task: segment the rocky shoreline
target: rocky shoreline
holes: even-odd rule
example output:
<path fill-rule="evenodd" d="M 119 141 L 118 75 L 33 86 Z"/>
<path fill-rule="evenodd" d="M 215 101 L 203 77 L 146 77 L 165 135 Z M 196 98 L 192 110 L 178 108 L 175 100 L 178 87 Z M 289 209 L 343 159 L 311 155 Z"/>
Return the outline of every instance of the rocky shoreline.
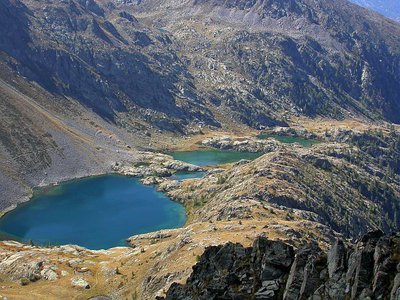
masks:
<path fill-rule="evenodd" d="M 175 160 L 171 156 L 154 152 L 138 152 L 133 160 L 126 159 L 121 162 L 117 162 L 101 169 L 102 170 L 92 170 L 80 175 L 65 176 L 57 180 L 50 181 L 46 184 L 42 183 L 33 188 L 46 188 L 59 185 L 62 182 L 81 179 L 88 177 L 105 175 L 110 174 L 117 174 L 141 178 L 141 182 L 146 185 L 157 184 L 161 182 L 155 181 L 155 178 L 161 178 L 168 177 L 179 171 L 195 172 L 204 171 L 204 169 L 200 167 Z M 30 201 L 33 195 L 33 189 L 32 189 L 29 194 L 19 199 L 18 203 L 10 206 L 2 210 L 0 217 L 13 210 L 20 204 Z"/>

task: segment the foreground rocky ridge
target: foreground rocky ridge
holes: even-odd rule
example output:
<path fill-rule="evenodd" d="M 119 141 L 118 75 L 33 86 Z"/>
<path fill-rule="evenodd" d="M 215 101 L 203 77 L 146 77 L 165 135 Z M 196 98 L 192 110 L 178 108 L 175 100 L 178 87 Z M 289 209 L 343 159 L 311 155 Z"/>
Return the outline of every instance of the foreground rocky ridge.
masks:
<path fill-rule="evenodd" d="M 314 243 L 295 250 L 290 246 L 282 242 L 272 241 L 262 237 L 256 239 L 252 247 L 246 248 L 239 244 L 229 243 L 225 245 L 207 248 L 197 264 L 193 268 L 193 272 L 184 285 L 174 283 L 169 289 L 165 298 L 157 298 L 171 300 L 224 299 L 373 299 L 397 299 L 400 295 L 400 233 L 385 236 L 380 231 L 369 233 L 354 244 L 348 244 L 338 239 L 328 252 L 323 251 Z"/>

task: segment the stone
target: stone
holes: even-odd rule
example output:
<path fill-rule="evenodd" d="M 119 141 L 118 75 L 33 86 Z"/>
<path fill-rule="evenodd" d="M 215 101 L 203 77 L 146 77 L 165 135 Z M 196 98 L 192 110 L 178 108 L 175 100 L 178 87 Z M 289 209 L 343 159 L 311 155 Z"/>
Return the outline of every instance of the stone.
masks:
<path fill-rule="evenodd" d="M 82 259 L 76 258 L 74 259 L 72 259 L 68 261 L 68 265 L 71 267 L 75 267 L 81 264 L 83 264 L 84 261 Z"/>
<path fill-rule="evenodd" d="M 81 277 L 75 277 L 71 279 L 72 286 L 85 289 L 90 289 L 91 286 L 90 285 L 86 280 Z"/>
<path fill-rule="evenodd" d="M 335 276 L 341 276 L 341 274 L 345 271 L 347 260 L 346 262 L 347 253 L 346 248 L 342 240 L 336 240 L 335 244 L 333 246 L 328 253 L 328 267 L 329 277 L 332 278 Z"/>
<path fill-rule="evenodd" d="M 55 272 L 55 268 L 47 268 L 41 271 L 41 276 L 45 279 L 51 281 L 57 280 L 59 277 L 57 273 Z"/>
<path fill-rule="evenodd" d="M 267 289 L 269 288 L 263 287 L 254 294 L 256 300 L 257 299 L 264 300 L 274 299 L 275 295 L 275 292 L 272 290 Z"/>

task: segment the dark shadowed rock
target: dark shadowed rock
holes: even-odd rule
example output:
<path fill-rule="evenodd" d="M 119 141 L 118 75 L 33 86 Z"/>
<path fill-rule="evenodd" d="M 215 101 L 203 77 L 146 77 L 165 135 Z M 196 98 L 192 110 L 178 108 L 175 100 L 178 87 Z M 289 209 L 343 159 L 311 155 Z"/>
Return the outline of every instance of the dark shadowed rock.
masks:
<path fill-rule="evenodd" d="M 327 254 L 315 244 L 306 245 L 296 251 L 291 247 L 279 241 L 270 241 L 263 237 L 258 237 L 251 248 L 245 248 L 238 244 L 228 244 L 221 246 L 207 248 L 197 264 L 193 268 L 193 272 L 185 285 L 173 283 L 167 293 L 165 299 L 172 300 L 207 299 L 344 299 L 398 299 L 400 292 L 400 233 L 384 236 L 378 232 L 371 232 L 363 237 L 354 245 L 346 246 L 343 241 L 337 241 Z"/>

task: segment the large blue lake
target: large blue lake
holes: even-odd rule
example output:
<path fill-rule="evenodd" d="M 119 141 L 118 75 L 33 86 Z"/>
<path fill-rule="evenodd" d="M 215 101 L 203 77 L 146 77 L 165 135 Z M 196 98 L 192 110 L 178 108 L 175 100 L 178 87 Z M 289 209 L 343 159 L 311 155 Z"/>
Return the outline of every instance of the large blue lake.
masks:
<path fill-rule="evenodd" d="M 15 239 L 40 245 L 51 245 L 76 244 L 92 249 L 106 249 L 112 247 L 125 245 L 126 238 L 138 234 L 156 231 L 161 229 L 176 228 L 183 226 L 186 220 L 185 210 L 183 206 L 171 200 L 162 193 L 156 191 L 155 186 L 143 186 L 138 179 L 116 175 L 104 175 L 68 181 L 52 187 L 37 189 L 32 199 L 28 202 L 20 205 L 14 210 L 8 213 L 0 219 L 0 239 Z M 198 151 L 186 152 L 175 152 L 173 155 L 175 159 L 202 166 L 214 166 L 238 161 L 242 159 L 254 159 L 262 155 L 258 153 L 252 153 L 207 149 Z M 173 175 L 172 179 L 182 180 L 202 177 L 206 173 L 200 172 L 180 172 Z"/>
<path fill-rule="evenodd" d="M 92 249 L 104 249 L 125 244 L 125 239 L 133 235 L 169 228 L 177 228 L 183 226 L 186 220 L 184 206 L 172 201 L 163 194 L 156 191 L 154 187 L 144 186 L 135 178 L 113 175 L 105 175 L 69 181 L 56 186 L 38 190 L 30 201 L 19 206 L 0 219 L 0 229 L 5 235 L 17 237 L 25 242 L 32 241 L 36 244 L 45 245 L 77 244 Z"/>

